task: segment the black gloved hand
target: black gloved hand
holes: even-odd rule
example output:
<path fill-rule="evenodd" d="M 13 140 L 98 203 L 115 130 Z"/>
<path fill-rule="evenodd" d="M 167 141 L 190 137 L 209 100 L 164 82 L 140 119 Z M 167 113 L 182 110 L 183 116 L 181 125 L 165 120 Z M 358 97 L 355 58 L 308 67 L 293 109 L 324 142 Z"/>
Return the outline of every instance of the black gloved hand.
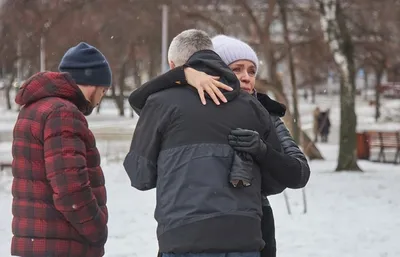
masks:
<path fill-rule="evenodd" d="M 230 135 L 228 135 L 229 144 L 230 144 L 232 148 L 238 151 L 249 153 L 255 160 L 260 161 L 267 151 L 267 146 L 262 140 L 258 132 L 250 130 L 237 128 L 237 129 L 231 130 Z"/>

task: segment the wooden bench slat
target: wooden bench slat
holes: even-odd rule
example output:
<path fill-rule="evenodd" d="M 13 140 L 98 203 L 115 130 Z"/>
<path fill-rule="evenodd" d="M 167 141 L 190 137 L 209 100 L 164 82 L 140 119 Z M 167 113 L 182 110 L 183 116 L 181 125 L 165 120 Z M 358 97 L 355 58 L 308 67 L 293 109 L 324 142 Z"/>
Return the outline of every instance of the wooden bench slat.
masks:
<path fill-rule="evenodd" d="M 395 157 L 394 163 L 397 163 L 399 158 L 400 158 L 400 131 L 369 131 L 367 132 L 366 132 L 368 140 L 367 139 L 368 143 L 370 149 L 374 149 L 378 148 L 379 150 L 378 160 L 379 162 L 382 158 L 385 162 L 386 160 L 385 153 L 384 149 L 396 149 Z"/>

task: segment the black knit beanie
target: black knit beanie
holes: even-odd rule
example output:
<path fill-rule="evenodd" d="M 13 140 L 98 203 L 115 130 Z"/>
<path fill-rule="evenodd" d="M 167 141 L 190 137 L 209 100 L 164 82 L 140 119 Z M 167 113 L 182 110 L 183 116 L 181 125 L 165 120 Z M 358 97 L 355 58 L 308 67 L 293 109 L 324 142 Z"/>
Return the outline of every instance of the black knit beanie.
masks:
<path fill-rule="evenodd" d="M 103 54 L 99 50 L 92 46 L 86 43 L 82 42 L 77 45 L 71 48 L 66 52 L 61 61 L 59 67 L 59 71 L 64 72 L 68 72 L 72 77 L 78 85 L 86 85 L 95 86 L 110 87 L 112 83 L 112 73 L 108 62 Z"/>

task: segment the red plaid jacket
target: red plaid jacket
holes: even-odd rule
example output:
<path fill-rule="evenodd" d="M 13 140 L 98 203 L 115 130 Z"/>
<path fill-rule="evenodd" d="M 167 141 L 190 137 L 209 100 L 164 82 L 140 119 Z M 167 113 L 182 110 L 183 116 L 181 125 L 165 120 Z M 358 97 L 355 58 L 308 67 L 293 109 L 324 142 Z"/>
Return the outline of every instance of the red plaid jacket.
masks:
<path fill-rule="evenodd" d="M 16 103 L 23 105 L 18 117 L 13 133 L 13 143 L 12 147 L 13 161 L 12 167 L 13 175 L 12 193 L 13 197 L 12 210 L 13 217 L 12 226 L 13 235 L 11 249 L 12 255 L 20 256 L 39 257 L 47 256 L 58 257 L 99 257 L 104 255 L 104 247 L 107 237 L 107 223 L 108 217 L 106 205 L 106 190 L 104 186 L 104 176 L 100 164 L 100 158 L 93 135 L 82 112 L 88 107 L 88 103 L 78 87 L 67 73 L 43 72 L 32 76 L 21 88 L 16 97 Z"/>

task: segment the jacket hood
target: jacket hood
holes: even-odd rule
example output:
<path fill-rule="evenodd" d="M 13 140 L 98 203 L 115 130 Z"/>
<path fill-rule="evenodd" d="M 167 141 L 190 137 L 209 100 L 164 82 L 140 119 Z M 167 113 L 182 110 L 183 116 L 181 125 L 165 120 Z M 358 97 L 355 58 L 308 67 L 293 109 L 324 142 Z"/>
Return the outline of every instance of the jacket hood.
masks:
<path fill-rule="evenodd" d="M 233 91 L 220 90 L 229 102 L 240 94 L 240 82 L 235 75 L 228 65 L 226 65 L 218 54 L 211 50 L 203 50 L 195 53 L 190 57 L 186 64 L 186 65 L 195 69 L 206 73 L 213 76 L 218 76 L 220 77 L 219 81 L 233 88 Z M 211 99 L 211 97 L 207 94 L 205 94 L 207 98 Z"/>
<path fill-rule="evenodd" d="M 286 111 L 286 107 L 285 105 L 271 99 L 268 95 L 259 93 L 257 92 L 256 96 L 259 101 L 267 110 L 271 115 L 275 115 L 281 117 L 282 117 L 285 115 Z"/>
<path fill-rule="evenodd" d="M 20 105 L 28 105 L 32 103 L 36 102 L 44 98 L 51 97 L 57 97 L 65 99 L 71 102 L 76 105 L 81 112 L 85 112 L 90 107 L 90 103 L 87 101 L 82 92 L 74 81 L 68 73 L 52 72 L 41 72 L 34 75 L 27 80 L 21 87 L 16 95 L 15 102 Z"/>

